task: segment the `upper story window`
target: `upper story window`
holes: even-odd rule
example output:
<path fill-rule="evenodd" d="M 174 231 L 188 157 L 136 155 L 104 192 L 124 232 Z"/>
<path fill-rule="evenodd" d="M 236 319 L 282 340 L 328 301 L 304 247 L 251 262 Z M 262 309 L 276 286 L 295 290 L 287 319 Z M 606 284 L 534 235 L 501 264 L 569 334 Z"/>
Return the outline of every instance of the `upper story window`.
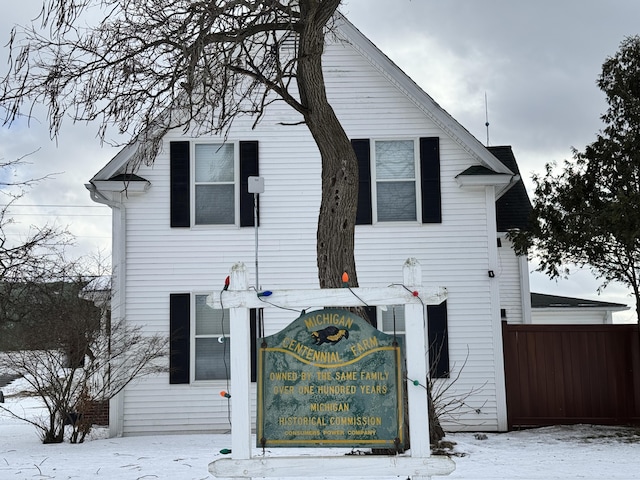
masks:
<path fill-rule="evenodd" d="M 236 163 L 235 146 L 232 142 L 223 144 L 195 144 L 194 153 L 194 207 L 195 225 L 232 225 L 236 223 Z"/>
<path fill-rule="evenodd" d="M 258 162 L 258 141 L 220 142 L 184 141 L 170 141 L 170 227 L 175 228 L 188 228 L 194 226 L 204 226 L 233 225 L 241 227 L 254 226 L 254 197 L 248 190 L 248 177 L 259 175 Z"/>
<path fill-rule="evenodd" d="M 422 137 L 414 139 L 384 140 L 368 139 L 353 139 L 351 142 L 358 161 L 359 171 L 359 191 L 356 224 L 363 225 L 387 222 L 413 222 L 425 224 L 442 222 L 439 137 Z"/>
<path fill-rule="evenodd" d="M 375 203 L 375 211 L 377 222 L 402 221 L 416 221 L 419 202 L 417 198 L 417 177 L 418 165 L 414 140 L 387 140 L 383 141 L 374 141 Z"/>

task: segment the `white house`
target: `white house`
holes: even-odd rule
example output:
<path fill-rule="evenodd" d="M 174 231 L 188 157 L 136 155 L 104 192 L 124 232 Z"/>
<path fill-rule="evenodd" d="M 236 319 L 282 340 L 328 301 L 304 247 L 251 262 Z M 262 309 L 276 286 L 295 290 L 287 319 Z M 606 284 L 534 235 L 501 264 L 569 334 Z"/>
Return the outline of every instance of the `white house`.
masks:
<path fill-rule="evenodd" d="M 92 178 L 88 186 L 93 200 L 111 206 L 113 214 L 113 316 L 171 336 L 171 372 L 135 382 L 110 403 L 111 435 L 228 431 L 232 400 L 219 395 L 222 390 L 233 392 L 233 380 L 227 377 L 228 316 L 207 306 L 206 295 L 221 290 L 232 264 L 243 261 L 255 276 L 255 229 L 253 225 L 253 196 L 247 192 L 247 176 L 262 176 L 266 190 L 259 197 L 259 284 L 264 289 L 317 288 L 316 227 L 320 197 L 320 157 L 313 139 L 294 111 L 281 102 L 272 105 L 255 129 L 250 118 L 237 118 L 226 137 L 192 137 L 176 130 L 167 134 L 153 166 L 141 166 L 135 175 L 126 175 L 130 153 L 126 147 Z M 486 148 L 411 80 L 347 20 L 339 20 L 338 40 L 330 39 L 323 59 L 327 94 L 360 159 L 361 187 L 355 252 L 360 286 L 383 286 L 402 282 L 402 265 L 409 256 L 418 259 L 424 273 L 423 285 L 447 288 L 448 301 L 429 310 L 430 340 L 441 344 L 440 355 L 431 361 L 439 386 L 449 386 L 447 400 L 464 399 L 463 406 L 443 422 L 450 429 L 499 431 L 507 428 L 501 328 L 501 309 L 509 316 L 526 316 L 528 292 L 522 265 L 505 242 L 497 224 L 496 203 L 519 179 L 516 173 Z M 297 312 L 273 308 L 266 310 L 262 322 L 253 322 L 253 330 L 273 334 L 298 317 Z M 404 169 L 395 186 L 410 200 L 402 209 L 392 202 L 383 172 L 400 157 Z M 371 312 L 380 329 L 402 331 L 402 310 L 390 308 Z"/>

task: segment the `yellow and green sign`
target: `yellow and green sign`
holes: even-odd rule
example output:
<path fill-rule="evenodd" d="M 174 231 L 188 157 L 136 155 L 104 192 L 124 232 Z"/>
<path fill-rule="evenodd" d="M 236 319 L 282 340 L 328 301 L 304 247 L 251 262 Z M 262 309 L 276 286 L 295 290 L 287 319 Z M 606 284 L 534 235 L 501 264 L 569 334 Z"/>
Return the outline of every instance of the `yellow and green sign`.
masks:
<path fill-rule="evenodd" d="M 260 339 L 258 353 L 258 387 L 257 446 L 285 447 L 304 446 L 323 446 L 390 448 L 403 448 L 404 441 L 401 350 L 394 337 L 375 329 L 364 319 L 346 310 L 336 309 L 324 309 L 302 315 L 279 333 Z"/>

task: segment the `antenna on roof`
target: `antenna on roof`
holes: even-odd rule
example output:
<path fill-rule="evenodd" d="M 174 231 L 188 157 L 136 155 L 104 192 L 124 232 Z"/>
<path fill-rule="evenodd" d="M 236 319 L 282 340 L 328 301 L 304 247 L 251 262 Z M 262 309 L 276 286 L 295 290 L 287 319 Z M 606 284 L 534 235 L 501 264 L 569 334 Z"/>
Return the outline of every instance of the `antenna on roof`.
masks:
<path fill-rule="evenodd" d="M 489 146 L 489 125 L 488 114 L 488 106 L 487 95 L 485 91 L 485 114 L 486 122 L 485 120 L 486 134 L 486 146 Z"/>

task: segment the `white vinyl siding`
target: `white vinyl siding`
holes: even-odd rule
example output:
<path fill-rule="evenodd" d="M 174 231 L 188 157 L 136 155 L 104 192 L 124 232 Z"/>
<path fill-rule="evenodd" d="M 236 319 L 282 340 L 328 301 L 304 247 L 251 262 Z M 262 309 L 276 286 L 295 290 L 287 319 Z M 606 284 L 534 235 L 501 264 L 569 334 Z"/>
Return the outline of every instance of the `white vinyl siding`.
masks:
<path fill-rule="evenodd" d="M 588 324 L 593 325 L 608 324 L 612 324 L 611 311 L 604 309 L 600 309 L 578 308 L 532 308 L 532 324 L 558 324 L 581 325 Z"/>
<path fill-rule="evenodd" d="M 521 274 L 519 264 L 520 260 L 515 253 L 512 242 L 503 236 L 501 239 L 501 246 L 498 250 L 499 258 L 499 268 L 496 274 L 500 283 L 500 308 L 506 311 L 506 322 L 520 324 L 524 323 L 523 316 Z"/>

